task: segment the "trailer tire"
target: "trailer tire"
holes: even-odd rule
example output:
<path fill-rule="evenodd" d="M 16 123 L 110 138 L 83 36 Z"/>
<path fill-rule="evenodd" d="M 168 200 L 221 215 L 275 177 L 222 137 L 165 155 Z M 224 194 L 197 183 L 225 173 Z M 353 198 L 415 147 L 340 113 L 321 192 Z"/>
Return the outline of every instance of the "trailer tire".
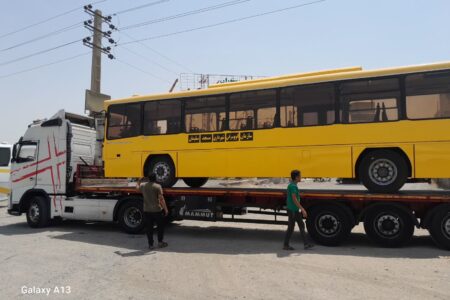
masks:
<path fill-rule="evenodd" d="M 28 225 L 33 228 L 40 228 L 48 226 L 50 221 L 49 210 L 49 205 L 47 199 L 41 196 L 32 196 L 32 197 L 27 208 L 26 215 Z"/>
<path fill-rule="evenodd" d="M 177 182 L 175 166 L 171 158 L 166 156 L 159 156 L 152 159 L 151 162 L 149 171 L 156 174 L 157 178 L 157 182 L 163 186 L 161 187 L 169 188 L 173 186 Z"/>
<path fill-rule="evenodd" d="M 312 207 L 308 212 L 308 217 L 306 221 L 308 232 L 313 239 L 319 244 L 327 246 L 336 246 L 346 240 L 350 234 L 352 227 L 353 227 L 351 217 L 344 207 L 337 205 L 327 204 Z"/>
<path fill-rule="evenodd" d="M 440 205 L 443 207 L 441 209 L 437 209 L 432 218 L 429 230 L 431 236 L 434 242 L 439 246 L 447 250 L 450 250 L 450 205 Z"/>
<path fill-rule="evenodd" d="M 408 176 L 408 166 L 406 161 L 401 155 L 394 151 L 381 149 L 383 150 L 378 150 L 372 151 L 364 155 L 359 165 L 358 172 L 360 179 L 363 184 L 370 192 L 379 193 L 396 193 L 405 183 Z"/>
<path fill-rule="evenodd" d="M 364 221 L 364 228 L 369 239 L 383 247 L 398 247 L 402 246 L 412 239 L 414 231 L 414 221 L 411 216 L 411 215 L 401 208 L 393 205 L 375 205 L 367 211 Z"/>
<path fill-rule="evenodd" d="M 208 178 L 200 177 L 196 177 L 198 178 L 183 178 L 183 180 L 185 183 L 187 185 L 192 188 L 199 188 L 206 184 L 208 180 Z"/>
<path fill-rule="evenodd" d="M 118 215 L 118 220 L 119 224 L 123 230 L 127 233 L 134 234 L 141 232 L 145 226 L 145 223 L 143 209 L 143 205 L 142 201 L 136 200 L 128 200 L 119 208 Z"/>

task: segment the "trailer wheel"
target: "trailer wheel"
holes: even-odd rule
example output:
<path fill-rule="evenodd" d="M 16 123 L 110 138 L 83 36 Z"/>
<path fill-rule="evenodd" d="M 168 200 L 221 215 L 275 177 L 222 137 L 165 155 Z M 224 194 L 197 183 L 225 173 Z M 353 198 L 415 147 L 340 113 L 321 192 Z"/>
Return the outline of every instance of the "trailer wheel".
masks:
<path fill-rule="evenodd" d="M 441 205 L 443 209 L 438 209 L 433 216 L 431 221 L 431 225 L 429 229 L 432 238 L 437 245 L 445 249 L 450 250 L 450 206 L 446 205 Z"/>
<path fill-rule="evenodd" d="M 26 216 L 28 225 L 33 228 L 39 228 L 48 226 L 50 221 L 48 201 L 44 197 L 40 196 L 33 196 L 30 201 L 27 211 Z"/>
<path fill-rule="evenodd" d="M 406 182 L 408 175 L 408 168 L 407 163 L 401 155 L 393 151 L 387 150 L 378 150 L 367 153 L 362 159 L 358 170 L 360 179 L 364 186 L 370 191 L 376 193 L 386 192 L 387 193 L 393 193 L 398 191 Z"/>
<path fill-rule="evenodd" d="M 118 220 L 120 225 L 124 231 L 131 234 L 135 234 L 141 232 L 145 225 L 144 219 L 143 206 L 142 202 L 137 200 L 129 200 L 121 206 L 118 213 Z"/>
<path fill-rule="evenodd" d="M 204 178 L 198 177 L 200 178 L 183 178 L 184 183 L 190 187 L 194 188 L 198 188 L 203 186 L 208 180 L 208 178 Z"/>
<path fill-rule="evenodd" d="M 162 157 L 157 157 L 152 160 L 150 166 L 150 171 L 156 174 L 157 180 L 162 186 L 168 188 L 173 186 L 178 180 L 175 176 L 176 173 L 174 164 L 170 158 L 165 156 L 160 156 Z"/>
<path fill-rule="evenodd" d="M 375 205 L 373 208 L 369 209 L 365 216 L 364 227 L 366 233 L 370 240 L 384 247 L 399 247 L 405 244 L 412 238 L 414 231 L 414 223 L 411 216 L 401 208 L 391 205 Z"/>
<path fill-rule="evenodd" d="M 327 246 L 336 246 L 345 240 L 346 240 L 350 233 L 352 228 L 352 222 L 349 213 L 341 206 L 328 204 L 330 205 L 322 205 L 314 207 L 310 210 L 308 210 L 308 217 L 306 221 L 308 232 L 317 243 Z"/>

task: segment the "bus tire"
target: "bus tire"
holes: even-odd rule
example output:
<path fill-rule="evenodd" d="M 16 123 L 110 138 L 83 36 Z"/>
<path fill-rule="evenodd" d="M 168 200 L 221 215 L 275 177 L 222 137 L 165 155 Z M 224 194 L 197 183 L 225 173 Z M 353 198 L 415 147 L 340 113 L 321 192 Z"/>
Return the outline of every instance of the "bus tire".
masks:
<path fill-rule="evenodd" d="M 199 188 L 206 184 L 206 183 L 208 180 L 208 178 L 198 177 L 196 178 L 183 178 L 183 180 L 185 183 L 187 185 L 192 188 Z"/>
<path fill-rule="evenodd" d="M 310 210 L 307 210 L 308 214 L 306 221 L 308 232 L 313 239 L 319 244 L 327 246 L 336 246 L 346 240 L 350 234 L 352 227 L 353 227 L 351 217 L 344 207 L 339 206 L 341 205 L 325 204 L 327 205 L 320 205 L 312 207 Z"/>
<path fill-rule="evenodd" d="M 398 247 L 402 246 L 411 240 L 414 232 L 414 222 L 410 214 L 401 208 L 393 205 L 375 205 L 367 211 L 364 220 L 364 227 L 366 234 L 370 240 L 383 247 Z"/>
<path fill-rule="evenodd" d="M 41 196 L 33 196 L 30 200 L 29 204 L 27 208 L 26 215 L 28 225 L 33 228 L 40 228 L 48 226 L 50 221 L 49 209 L 49 205 L 47 199 Z"/>
<path fill-rule="evenodd" d="M 450 205 L 440 205 L 434 214 L 430 223 L 429 231 L 431 236 L 433 240 L 438 246 L 444 248 L 442 249 L 450 250 Z"/>
<path fill-rule="evenodd" d="M 156 174 L 157 178 L 157 182 L 161 184 L 162 187 L 169 188 L 173 186 L 177 182 L 175 166 L 171 158 L 164 156 L 153 158 L 150 165 L 150 171 Z"/>
<path fill-rule="evenodd" d="M 123 230 L 127 233 L 134 234 L 141 232 L 145 226 L 145 223 L 143 209 L 143 205 L 142 201 L 130 199 L 125 202 L 119 209 L 118 214 L 118 220 L 119 224 Z"/>
<path fill-rule="evenodd" d="M 358 172 L 360 179 L 363 184 L 370 192 L 379 193 L 396 193 L 405 183 L 408 176 L 408 168 L 407 163 L 401 155 L 391 150 L 376 150 L 368 153 L 363 157 L 360 163 Z"/>

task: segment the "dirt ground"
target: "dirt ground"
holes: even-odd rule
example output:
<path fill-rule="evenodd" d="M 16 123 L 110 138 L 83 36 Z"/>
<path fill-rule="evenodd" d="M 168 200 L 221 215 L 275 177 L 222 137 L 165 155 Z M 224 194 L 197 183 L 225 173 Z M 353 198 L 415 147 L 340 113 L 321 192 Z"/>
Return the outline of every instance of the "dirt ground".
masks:
<path fill-rule="evenodd" d="M 102 223 L 69 222 L 43 229 L 32 229 L 27 226 L 25 216 L 15 217 L 6 214 L 6 202 L 0 204 L 0 237 L 0 281 L 1 299 L 235 299 L 426 299 L 450 299 L 450 252 L 438 249 L 424 230 L 416 230 L 416 235 L 408 246 L 400 249 L 385 249 L 374 246 L 365 237 L 361 226 L 357 227 L 348 241 L 341 246 L 332 248 L 319 246 L 307 251 L 302 250 L 299 237 L 291 244 L 300 250 L 289 252 L 281 250 L 284 227 L 279 225 L 238 224 L 185 221 L 172 225 L 167 229 L 166 238 L 170 247 L 157 251 L 145 251 L 146 241 L 144 235 L 129 235 L 124 233 L 114 224 Z M 50 288 L 49 296 L 38 294 L 36 288 Z"/>

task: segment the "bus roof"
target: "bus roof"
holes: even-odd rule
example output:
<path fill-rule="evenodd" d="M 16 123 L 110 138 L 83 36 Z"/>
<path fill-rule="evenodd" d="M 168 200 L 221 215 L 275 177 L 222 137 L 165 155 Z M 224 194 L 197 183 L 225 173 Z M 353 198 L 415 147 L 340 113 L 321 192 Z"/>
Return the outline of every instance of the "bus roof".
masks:
<path fill-rule="evenodd" d="M 398 67 L 369 70 L 362 70 L 361 68 L 355 67 L 323 71 L 297 74 L 254 80 L 228 84 L 216 85 L 207 89 L 204 89 L 167 93 L 139 96 L 105 101 L 106 106 L 113 104 L 126 103 L 130 103 L 142 101 L 183 98 L 188 97 L 215 95 L 251 90 L 257 90 L 297 85 L 336 81 L 341 80 L 387 76 L 391 75 L 402 74 L 450 69 L 450 62 L 442 62 L 438 63 Z"/>

